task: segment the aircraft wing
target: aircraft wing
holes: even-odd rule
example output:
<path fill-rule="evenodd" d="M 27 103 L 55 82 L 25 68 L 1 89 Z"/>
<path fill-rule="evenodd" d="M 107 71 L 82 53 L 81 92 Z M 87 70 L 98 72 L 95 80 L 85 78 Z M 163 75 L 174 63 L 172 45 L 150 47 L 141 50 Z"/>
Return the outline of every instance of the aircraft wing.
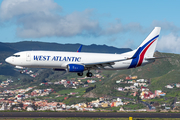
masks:
<path fill-rule="evenodd" d="M 112 67 L 110 68 L 114 68 L 111 66 L 114 65 L 115 62 L 124 61 L 131 59 L 133 59 L 133 57 L 124 59 L 116 60 L 108 61 L 93 63 L 86 63 L 82 64 L 86 67 L 84 68 L 89 68 L 100 69 L 101 68 L 102 69 L 107 66 Z M 154 57 L 152 58 L 145 58 L 145 60 L 152 60 L 159 59 L 168 58 L 166 57 Z"/>
<path fill-rule="evenodd" d="M 82 45 L 78 48 L 77 52 L 81 52 L 82 46 Z"/>
<path fill-rule="evenodd" d="M 106 66 L 108 66 L 112 68 L 112 64 L 113 66 L 115 62 L 124 61 L 131 59 L 132 58 L 128 58 L 124 59 L 117 60 L 107 61 L 94 63 L 86 63 L 82 64 L 86 67 L 84 68 L 89 68 L 100 69 L 101 68 L 102 69 Z"/>

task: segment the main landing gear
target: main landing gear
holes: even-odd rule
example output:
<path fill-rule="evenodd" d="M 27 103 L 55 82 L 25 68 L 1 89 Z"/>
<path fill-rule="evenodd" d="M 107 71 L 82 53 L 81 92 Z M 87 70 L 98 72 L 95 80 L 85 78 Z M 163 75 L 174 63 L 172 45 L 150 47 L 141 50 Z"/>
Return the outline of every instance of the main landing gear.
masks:
<path fill-rule="evenodd" d="M 86 75 L 88 77 L 92 77 L 93 74 L 92 73 L 88 71 Z M 83 73 L 77 73 L 78 76 L 83 76 Z"/>
<path fill-rule="evenodd" d="M 83 76 L 83 73 L 77 73 L 78 76 Z"/>
<path fill-rule="evenodd" d="M 88 77 L 92 77 L 92 73 L 88 71 L 86 75 Z"/>

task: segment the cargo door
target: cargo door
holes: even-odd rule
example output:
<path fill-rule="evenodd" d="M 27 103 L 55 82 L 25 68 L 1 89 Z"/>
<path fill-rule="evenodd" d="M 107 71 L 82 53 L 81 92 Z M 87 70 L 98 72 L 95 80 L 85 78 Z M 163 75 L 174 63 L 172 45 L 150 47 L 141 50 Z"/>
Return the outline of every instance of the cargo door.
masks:
<path fill-rule="evenodd" d="M 31 54 L 30 53 L 26 53 L 26 61 L 30 62 L 31 60 Z"/>

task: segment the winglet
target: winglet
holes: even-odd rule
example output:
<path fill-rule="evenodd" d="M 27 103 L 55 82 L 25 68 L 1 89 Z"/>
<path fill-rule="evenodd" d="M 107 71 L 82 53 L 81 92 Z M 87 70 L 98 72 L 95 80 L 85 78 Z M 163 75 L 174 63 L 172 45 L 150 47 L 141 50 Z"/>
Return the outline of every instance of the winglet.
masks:
<path fill-rule="evenodd" d="M 77 52 L 81 52 L 82 46 L 82 45 L 78 48 Z"/>

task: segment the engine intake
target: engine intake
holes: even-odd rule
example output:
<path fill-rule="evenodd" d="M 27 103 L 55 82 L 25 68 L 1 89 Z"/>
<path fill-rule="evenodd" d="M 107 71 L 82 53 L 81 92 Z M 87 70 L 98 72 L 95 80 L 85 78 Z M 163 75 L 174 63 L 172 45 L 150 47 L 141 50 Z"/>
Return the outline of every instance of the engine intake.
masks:
<path fill-rule="evenodd" d="M 67 67 L 68 72 L 83 72 L 84 70 L 84 66 L 83 65 L 73 64 L 68 64 Z"/>

